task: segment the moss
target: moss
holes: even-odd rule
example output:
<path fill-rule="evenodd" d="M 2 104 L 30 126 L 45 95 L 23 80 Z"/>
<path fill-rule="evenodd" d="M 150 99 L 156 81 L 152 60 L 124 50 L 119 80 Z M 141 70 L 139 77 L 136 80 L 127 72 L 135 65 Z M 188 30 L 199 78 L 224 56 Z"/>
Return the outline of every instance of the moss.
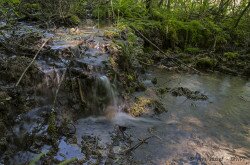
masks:
<path fill-rule="evenodd" d="M 69 15 L 67 18 L 67 22 L 71 25 L 79 25 L 81 22 L 80 18 L 78 16 L 74 15 Z"/>
<path fill-rule="evenodd" d="M 49 134 L 52 138 L 56 138 L 57 137 L 57 133 L 56 120 L 56 114 L 53 112 L 52 112 L 49 118 L 48 131 Z"/>
<path fill-rule="evenodd" d="M 132 116 L 136 117 L 141 116 L 144 114 L 153 114 L 151 113 L 159 114 L 166 111 L 164 107 L 161 103 L 154 99 L 143 97 L 138 97 L 136 101 L 131 107 L 129 110 L 129 112 Z"/>
<path fill-rule="evenodd" d="M 193 55 L 196 54 L 200 53 L 200 49 L 198 48 L 192 47 L 188 47 L 185 49 L 185 53 L 186 52 Z"/>
<path fill-rule="evenodd" d="M 236 52 L 225 52 L 224 55 L 225 58 L 229 60 L 231 60 L 235 59 L 240 55 Z"/>
<path fill-rule="evenodd" d="M 135 103 L 134 103 L 130 109 L 129 113 L 133 116 L 137 117 L 150 111 L 147 109 L 147 105 L 148 107 L 152 102 L 153 101 L 149 99 L 144 97 L 140 97 L 140 99 L 139 97 Z"/>
<path fill-rule="evenodd" d="M 130 82 L 134 81 L 135 79 L 134 75 L 132 74 L 128 74 L 127 76 L 127 80 Z"/>
<path fill-rule="evenodd" d="M 196 67 L 202 69 L 206 69 L 204 70 L 209 69 L 210 69 L 214 67 L 215 67 L 216 63 L 217 62 L 209 57 L 204 57 L 202 58 L 197 59 Z"/>

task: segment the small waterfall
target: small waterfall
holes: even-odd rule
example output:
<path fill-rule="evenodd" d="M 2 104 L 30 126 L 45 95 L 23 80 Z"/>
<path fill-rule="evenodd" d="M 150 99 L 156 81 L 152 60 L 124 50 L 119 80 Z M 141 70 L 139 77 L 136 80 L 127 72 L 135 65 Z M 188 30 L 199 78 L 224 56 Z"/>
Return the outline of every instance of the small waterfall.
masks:
<path fill-rule="evenodd" d="M 90 99 L 91 109 L 93 111 L 99 111 L 96 113 L 101 114 L 99 113 L 104 114 L 110 113 L 107 111 L 117 111 L 118 109 L 118 100 L 117 93 L 114 86 L 111 83 L 108 77 L 104 75 L 97 77 L 93 86 L 92 87 L 92 93 L 93 95 L 91 101 Z"/>

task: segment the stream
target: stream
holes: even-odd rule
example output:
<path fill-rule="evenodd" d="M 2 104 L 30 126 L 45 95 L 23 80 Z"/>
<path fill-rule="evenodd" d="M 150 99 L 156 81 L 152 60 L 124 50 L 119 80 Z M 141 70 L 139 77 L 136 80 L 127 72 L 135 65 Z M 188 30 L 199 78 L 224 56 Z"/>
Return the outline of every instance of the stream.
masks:
<path fill-rule="evenodd" d="M 249 111 L 250 103 L 250 82 L 241 78 L 222 75 L 199 75 L 179 73 L 173 73 L 156 69 L 154 69 L 145 76 L 149 78 L 157 77 L 158 83 L 155 88 L 152 84 L 146 92 L 138 93 L 134 95 L 152 95 L 152 92 L 148 92 L 150 88 L 154 89 L 160 87 L 172 87 L 181 86 L 196 91 L 196 90 L 204 92 L 210 98 L 206 101 L 197 101 L 189 100 L 184 97 L 174 97 L 168 93 L 160 96 L 159 98 L 169 112 L 158 115 L 134 118 L 122 113 L 117 113 L 111 121 L 101 117 L 97 118 L 86 118 L 77 120 L 77 132 L 78 140 L 84 134 L 97 136 L 101 138 L 104 143 L 111 143 L 111 138 L 110 134 L 115 124 L 122 125 L 128 127 L 126 133 L 132 135 L 135 141 L 139 138 L 140 139 L 154 135 L 155 137 L 150 139 L 147 144 L 142 145 L 133 152 L 132 156 L 135 164 L 168 164 L 166 163 L 193 164 L 205 163 L 212 164 L 235 164 L 237 163 L 242 164 L 249 163 L 250 151 L 250 143 L 249 134 L 250 115 Z"/>
<path fill-rule="evenodd" d="M 53 36 L 53 42 L 49 43 L 50 50 L 60 55 L 59 59 L 41 56 L 37 60 L 38 69 L 43 73 L 42 82 L 37 86 L 40 93 L 35 96 L 39 103 L 37 107 L 17 117 L 13 130 L 16 137 L 14 141 L 21 147 L 11 154 L 1 158 L 0 164 L 25 164 L 37 157 L 39 153 L 46 153 L 56 147 L 43 141 L 47 135 L 48 121 L 43 118 L 50 113 L 56 88 L 62 80 L 64 72 L 72 59 L 65 57 L 63 53 L 70 48 L 74 56 L 74 60 L 70 68 L 71 73 L 75 76 L 79 86 L 84 92 L 79 94 L 78 99 L 74 99 L 74 91 L 62 87 L 57 99 L 60 104 L 56 107 L 60 117 L 59 123 L 68 120 L 73 122 L 67 125 L 71 136 L 63 135 L 56 141 L 58 148 L 52 157 L 58 162 L 75 158 L 82 160 L 80 164 L 183 164 L 248 164 L 250 157 L 250 81 L 243 78 L 217 74 L 195 74 L 170 72 L 163 69 L 151 68 L 144 74 L 140 75 L 140 79 L 147 88 L 144 92 L 134 92 L 131 97 L 146 97 L 158 100 L 167 111 L 160 114 L 152 114 L 133 117 L 121 110 L 126 106 L 120 95 L 115 83 L 109 77 L 106 69 L 109 61 L 109 53 L 104 48 L 113 41 L 104 38 L 101 30 L 94 30 L 89 27 L 73 33 L 64 28 L 52 33 L 45 32 L 45 36 L 49 37 Z M 184 88 L 204 94 L 208 98 L 203 100 L 196 100 L 183 96 L 175 96 L 171 94 L 171 89 L 179 87 Z M 134 150 L 128 155 L 121 155 L 127 148 L 135 145 L 147 137 L 151 137 L 147 141 Z M 39 136 L 29 148 L 20 145 L 26 141 L 26 134 Z M 80 114 L 81 100 L 88 111 Z M 124 130 L 117 133 L 117 129 L 126 128 Z M 166 92 L 159 92 L 160 89 L 166 89 Z M 49 160 L 45 158 L 45 162 L 51 164 Z M 158 83 L 152 83 L 153 78 Z M 78 44 L 84 40 L 84 44 Z M 99 153 L 94 154 L 93 150 Z"/>

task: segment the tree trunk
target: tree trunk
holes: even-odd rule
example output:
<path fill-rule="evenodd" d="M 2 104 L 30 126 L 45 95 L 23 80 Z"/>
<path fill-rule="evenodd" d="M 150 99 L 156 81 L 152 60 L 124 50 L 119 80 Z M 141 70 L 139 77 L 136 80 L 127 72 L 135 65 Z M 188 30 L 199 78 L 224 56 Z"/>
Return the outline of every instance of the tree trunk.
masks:
<path fill-rule="evenodd" d="M 163 1 L 165 0 L 160 0 L 158 4 L 158 7 L 161 7 L 163 5 Z"/>
<path fill-rule="evenodd" d="M 167 8 L 169 12 L 171 8 L 170 9 L 171 5 L 171 0 L 167 0 Z"/>
<path fill-rule="evenodd" d="M 237 27 L 241 19 L 246 12 L 250 7 L 250 2 L 249 0 L 248 4 L 240 14 L 234 26 L 234 28 L 238 28 Z"/>
<path fill-rule="evenodd" d="M 224 12 L 226 8 L 227 8 L 230 1 L 231 0 L 225 0 L 227 1 L 221 0 L 219 6 L 219 8 L 216 15 L 215 20 L 216 22 L 220 22 L 218 21 L 221 20 L 224 16 Z"/>

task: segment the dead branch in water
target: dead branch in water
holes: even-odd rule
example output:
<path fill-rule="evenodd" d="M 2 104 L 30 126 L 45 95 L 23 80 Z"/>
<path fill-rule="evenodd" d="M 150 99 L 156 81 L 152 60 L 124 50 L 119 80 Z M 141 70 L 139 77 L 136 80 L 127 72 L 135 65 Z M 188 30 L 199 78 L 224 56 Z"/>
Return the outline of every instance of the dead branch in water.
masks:
<path fill-rule="evenodd" d="M 130 148 L 122 152 L 122 154 L 127 154 L 131 152 L 141 146 L 142 144 L 147 143 L 147 140 L 155 136 L 150 136 L 148 137 L 141 140 L 139 140 L 141 141 Z"/>
<path fill-rule="evenodd" d="M 15 85 L 17 87 L 21 81 L 27 71 L 31 66 L 34 62 L 38 55 L 42 49 L 51 38 L 50 38 L 46 40 L 45 41 L 41 46 L 39 49 L 30 63 L 23 72 L 19 79 Z"/>

